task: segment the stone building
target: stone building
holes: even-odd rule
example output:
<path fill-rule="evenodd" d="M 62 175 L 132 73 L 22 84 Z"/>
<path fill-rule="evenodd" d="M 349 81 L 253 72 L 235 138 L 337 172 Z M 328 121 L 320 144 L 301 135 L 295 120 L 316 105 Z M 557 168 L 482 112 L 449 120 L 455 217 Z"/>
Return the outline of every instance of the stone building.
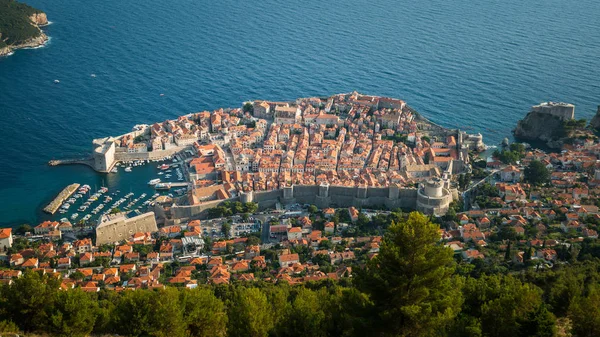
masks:
<path fill-rule="evenodd" d="M 129 217 L 124 213 L 110 214 L 101 217 L 100 222 L 96 229 L 96 245 L 109 244 L 127 239 L 137 232 L 156 232 L 158 231 L 154 212 L 149 212 L 137 216 Z"/>

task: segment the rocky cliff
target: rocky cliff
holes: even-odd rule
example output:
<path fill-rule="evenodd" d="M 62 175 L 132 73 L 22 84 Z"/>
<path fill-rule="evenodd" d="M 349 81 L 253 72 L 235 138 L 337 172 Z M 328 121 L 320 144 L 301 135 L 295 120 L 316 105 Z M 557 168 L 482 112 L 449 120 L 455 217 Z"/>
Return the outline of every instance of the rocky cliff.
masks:
<path fill-rule="evenodd" d="M 564 121 L 555 116 L 543 113 L 531 111 L 527 114 L 525 118 L 519 121 L 516 127 L 513 131 L 515 137 L 521 140 L 538 141 L 545 142 L 550 148 L 559 148 L 563 146 L 565 136 Z"/>
<path fill-rule="evenodd" d="M 39 27 L 40 26 L 44 26 L 48 24 L 47 16 L 45 13 L 41 12 L 37 13 L 32 14 L 30 17 L 29 17 L 32 23 L 33 23 Z"/>
<path fill-rule="evenodd" d="M 592 127 L 597 130 L 600 130 L 600 106 L 598 106 L 597 112 L 590 122 L 591 127 Z"/>

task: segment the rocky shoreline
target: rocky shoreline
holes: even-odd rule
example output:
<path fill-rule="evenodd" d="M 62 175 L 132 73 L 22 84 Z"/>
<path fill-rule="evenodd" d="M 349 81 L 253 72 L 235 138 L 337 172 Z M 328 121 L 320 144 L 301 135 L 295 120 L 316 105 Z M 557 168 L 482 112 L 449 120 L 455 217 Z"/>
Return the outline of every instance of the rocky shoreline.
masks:
<path fill-rule="evenodd" d="M 45 13 L 36 13 L 30 16 L 31 23 L 36 26 L 40 33 L 37 37 L 33 38 L 27 40 L 22 43 L 14 45 L 9 45 L 0 49 L 0 56 L 7 56 L 12 54 L 15 50 L 19 49 L 30 48 L 34 48 L 42 46 L 46 44 L 49 39 L 47 35 L 40 28 L 49 24 Z"/>

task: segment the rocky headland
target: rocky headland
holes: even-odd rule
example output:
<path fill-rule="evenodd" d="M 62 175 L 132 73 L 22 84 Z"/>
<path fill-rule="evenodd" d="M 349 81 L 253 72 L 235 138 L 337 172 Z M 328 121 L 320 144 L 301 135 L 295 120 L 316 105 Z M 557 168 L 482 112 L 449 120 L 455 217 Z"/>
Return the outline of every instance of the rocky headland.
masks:
<path fill-rule="evenodd" d="M 532 107 L 531 111 L 526 115 L 524 119 L 518 121 L 516 128 L 513 131 L 515 138 L 526 141 L 543 142 L 548 148 L 559 149 L 564 145 L 572 143 L 574 139 L 582 139 L 591 137 L 595 137 L 588 127 L 586 119 L 575 120 L 575 105 L 564 103 L 546 102 Z M 600 126 L 600 108 L 598 113 L 590 123 L 592 127 L 597 128 L 594 123 Z"/>
<path fill-rule="evenodd" d="M 34 48 L 43 45 L 48 41 L 48 36 L 39 28 L 48 24 L 47 15 L 42 12 L 27 5 L 11 0 L 0 0 L 0 56 L 10 55 L 14 50 L 24 48 Z"/>

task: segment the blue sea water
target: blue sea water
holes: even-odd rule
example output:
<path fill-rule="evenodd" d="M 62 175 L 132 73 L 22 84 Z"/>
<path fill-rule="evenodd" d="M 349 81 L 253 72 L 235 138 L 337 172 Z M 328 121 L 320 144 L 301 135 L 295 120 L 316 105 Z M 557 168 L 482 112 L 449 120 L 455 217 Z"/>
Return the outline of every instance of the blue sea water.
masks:
<path fill-rule="evenodd" d="M 117 1 L 27 0 L 29 4 L 45 11 L 52 22 L 45 30 L 52 40 L 45 48 L 18 51 L 12 56 L 0 59 L 0 122 L 2 134 L 0 152 L 0 225 L 13 225 L 45 219 L 39 210 L 68 183 L 106 184 L 123 190 L 142 189 L 148 177 L 154 174 L 148 167 L 140 179 L 133 174 L 99 175 L 84 167 L 47 167 L 48 159 L 79 156 L 90 150 L 92 138 L 128 132 L 134 124 L 160 121 L 186 113 L 241 104 L 246 99 L 280 100 L 353 91 L 401 98 L 433 121 L 449 127 L 461 126 L 483 134 L 487 143 L 499 143 L 533 104 L 550 99 L 575 103 L 577 118 L 591 118 L 600 100 L 600 2 L 592 0 L 505 0 L 349 1 L 309 0 L 302 1 L 268 0 L 246 1 L 233 0 Z"/>

